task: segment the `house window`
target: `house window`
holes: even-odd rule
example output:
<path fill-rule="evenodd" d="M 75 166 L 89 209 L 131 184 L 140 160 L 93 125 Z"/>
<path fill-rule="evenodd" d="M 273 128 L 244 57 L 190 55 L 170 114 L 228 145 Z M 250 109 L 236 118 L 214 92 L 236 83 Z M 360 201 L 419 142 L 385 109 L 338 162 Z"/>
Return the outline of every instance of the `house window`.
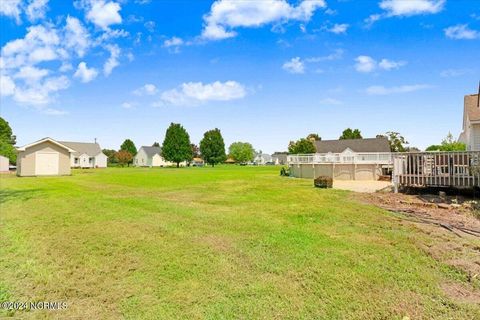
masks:
<path fill-rule="evenodd" d="M 74 158 L 74 163 L 77 164 L 79 163 L 79 158 L 77 157 Z"/>
<path fill-rule="evenodd" d="M 92 156 L 91 158 L 90 156 L 89 161 L 90 164 L 93 163 L 94 158 Z"/>

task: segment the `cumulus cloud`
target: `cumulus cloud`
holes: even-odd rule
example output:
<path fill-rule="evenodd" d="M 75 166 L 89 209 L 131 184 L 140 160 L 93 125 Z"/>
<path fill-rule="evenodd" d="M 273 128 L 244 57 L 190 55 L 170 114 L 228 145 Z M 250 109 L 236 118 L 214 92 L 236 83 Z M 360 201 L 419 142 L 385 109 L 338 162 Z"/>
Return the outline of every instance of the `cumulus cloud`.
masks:
<path fill-rule="evenodd" d="M 119 65 L 119 58 L 121 50 L 120 49 L 118 45 L 114 44 L 115 45 L 105 45 L 106 49 L 110 52 L 110 56 L 104 64 L 103 71 L 105 76 L 109 76 L 113 70 L 113 69 Z"/>
<path fill-rule="evenodd" d="M 370 56 L 366 56 L 362 55 L 363 56 L 359 56 L 354 60 L 356 61 L 355 68 L 358 72 L 368 73 L 374 71 L 376 68 L 376 61 L 372 58 Z"/>
<path fill-rule="evenodd" d="M 339 34 L 345 34 L 349 26 L 349 24 L 345 24 L 345 23 L 343 24 L 334 24 L 331 28 L 327 28 L 327 31 L 332 33 Z"/>
<path fill-rule="evenodd" d="M 139 96 L 148 95 L 152 95 L 156 94 L 158 90 L 157 89 L 155 85 L 151 84 L 145 84 L 145 85 L 133 91 L 134 94 Z"/>
<path fill-rule="evenodd" d="M 337 60 L 342 58 L 344 53 L 344 50 L 340 49 L 336 49 L 333 53 L 330 54 L 325 56 L 311 57 L 305 59 L 306 62 L 313 62 L 313 63 L 325 61 L 330 61 Z"/>
<path fill-rule="evenodd" d="M 452 26 L 445 29 L 444 30 L 446 37 L 452 39 L 458 39 L 471 40 L 480 38 L 480 32 L 475 30 L 470 29 L 467 24 L 460 24 L 458 25 Z"/>
<path fill-rule="evenodd" d="M 31 0 L 27 7 L 26 8 L 25 12 L 29 20 L 33 22 L 34 21 L 45 18 L 46 11 L 48 10 L 48 1 L 50 0 Z"/>
<path fill-rule="evenodd" d="M 284 63 L 282 67 L 284 70 L 290 73 L 297 74 L 303 74 L 305 71 L 305 67 L 304 62 L 299 58 L 301 57 L 295 57 L 290 60 Z"/>
<path fill-rule="evenodd" d="M 15 19 L 17 23 L 20 23 L 21 19 L 20 20 L 21 9 L 21 5 L 22 1 L 20 0 L 4 0 L 0 1 L 0 15 L 2 15 L 13 18 Z"/>
<path fill-rule="evenodd" d="M 201 82 L 192 82 L 184 83 L 177 88 L 165 91 L 161 95 L 161 102 L 156 104 L 157 106 L 162 105 L 196 105 L 200 103 L 204 103 L 210 101 L 226 101 L 244 98 L 246 94 L 246 88 L 241 84 L 235 81 L 229 81 L 223 82 L 217 81 L 212 83 L 204 84 Z"/>
<path fill-rule="evenodd" d="M 0 95 L 3 96 L 10 96 L 14 94 L 15 92 L 15 87 L 16 87 L 14 82 L 9 76 L 0 74 Z"/>
<path fill-rule="evenodd" d="M 122 18 L 119 12 L 122 9 L 119 3 L 112 1 L 107 2 L 103 0 L 92 1 L 86 5 L 88 9 L 86 16 L 87 19 L 99 27 L 103 29 L 108 29 L 110 25 L 119 24 L 122 22 Z"/>
<path fill-rule="evenodd" d="M 432 87 L 431 85 L 421 84 L 416 84 L 414 85 L 406 85 L 390 87 L 381 86 L 371 86 L 369 87 L 365 90 L 367 94 L 372 95 L 385 95 L 403 93 L 407 93 L 416 91 L 430 88 Z"/>
<path fill-rule="evenodd" d="M 184 44 L 184 42 L 181 38 L 177 37 L 173 37 L 164 41 L 163 46 L 166 47 L 171 47 L 180 46 Z"/>
<path fill-rule="evenodd" d="M 123 102 L 121 105 L 122 108 L 126 109 L 130 109 L 134 108 L 137 104 L 138 103 L 132 102 Z"/>
<path fill-rule="evenodd" d="M 94 68 L 88 68 L 86 62 L 80 62 L 74 75 L 74 77 L 79 78 L 83 83 L 87 83 L 91 81 L 97 77 L 98 73 L 98 71 Z"/>
<path fill-rule="evenodd" d="M 79 57 L 83 57 L 86 51 L 90 45 L 90 36 L 87 30 L 77 18 L 73 17 L 67 16 L 66 21 L 66 25 L 64 29 L 65 33 L 65 46 L 75 51 Z"/>
<path fill-rule="evenodd" d="M 380 69 L 388 71 L 398 69 L 408 63 L 405 61 L 395 61 L 383 58 L 379 63 L 374 59 L 369 56 L 363 55 L 358 57 L 354 60 L 356 61 L 355 68 L 358 72 L 369 73 L 374 71 Z"/>
<path fill-rule="evenodd" d="M 327 6 L 324 0 L 305 0 L 301 2 L 296 6 L 292 6 L 285 0 L 240 1 L 230 0 L 217 0 L 212 4 L 210 12 L 204 16 L 204 27 L 202 33 L 202 38 L 210 40 L 219 40 L 234 37 L 238 34 L 234 29 L 239 27 L 250 28 L 260 27 L 266 24 L 282 24 L 290 20 L 305 21 L 309 21 L 317 9 Z"/>
<path fill-rule="evenodd" d="M 379 6 L 386 11 L 388 16 L 409 16 L 423 14 L 434 14 L 439 12 L 443 10 L 445 2 L 445 0 L 407 0 L 409 1 L 401 0 L 384 0 L 380 2 Z"/>

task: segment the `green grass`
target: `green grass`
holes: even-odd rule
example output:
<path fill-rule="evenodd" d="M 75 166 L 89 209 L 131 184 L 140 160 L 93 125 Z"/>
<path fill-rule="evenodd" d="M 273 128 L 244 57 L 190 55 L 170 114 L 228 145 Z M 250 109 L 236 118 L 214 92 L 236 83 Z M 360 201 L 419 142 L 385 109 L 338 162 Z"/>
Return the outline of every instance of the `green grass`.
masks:
<path fill-rule="evenodd" d="M 381 209 L 355 202 L 346 191 L 314 189 L 311 181 L 278 177 L 279 167 L 251 167 L 222 166 L 213 168 L 149 169 L 118 168 L 90 171 L 77 171 L 67 177 L 20 178 L 1 175 L 0 254 L 0 300 L 68 301 L 68 309 L 54 313 L 35 311 L 0 314 L 34 318 L 51 315 L 87 318 L 168 319 L 172 318 L 237 319 L 323 319 L 400 319 L 404 318 L 470 319 L 480 316 L 480 306 L 450 300 L 439 288 L 444 282 L 464 282 L 464 275 L 434 260 L 418 248 L 424 236 L 413 227 L 401 226 L 396 218 Z"/>

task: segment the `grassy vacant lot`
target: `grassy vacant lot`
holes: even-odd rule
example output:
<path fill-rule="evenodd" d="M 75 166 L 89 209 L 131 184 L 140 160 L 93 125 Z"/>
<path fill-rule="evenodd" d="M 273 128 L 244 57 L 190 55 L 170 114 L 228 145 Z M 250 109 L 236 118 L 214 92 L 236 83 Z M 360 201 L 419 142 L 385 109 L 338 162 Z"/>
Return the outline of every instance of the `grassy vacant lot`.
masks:
<path fill-rule="evenodd" d="M 468 276 L 436 261 L 421 250 L 419 244 L 426 242 L 425 236 L 412 226 L 402 225 L 387 211 L 354 202 L 348 192 L 313 189 L 311 181 L 279 177 L 276 167 L 218 167 L 211 168 L 155 169 L 114 168 L 92 171 L 77 171 L 70 177 L 21 178 L 1 176 L 0 253 L 0 300 L 21 301 L 29 300 L 68 301 L 68 310 L 49 313 L 34 311 L 13 313 L 21 318 L 48 316 L 90 318 L 167 319 L 171 318 L 242 319 L 314 318 L 337 319 L 401 319 L 406 316 L 412 319 L 472 319 L 480 317 L 480 304 L 454 301 L 442 291 L 442 285 L 448 283 L 465 284 Z M 0 311 L 0 316 L 13 314 Z"/>

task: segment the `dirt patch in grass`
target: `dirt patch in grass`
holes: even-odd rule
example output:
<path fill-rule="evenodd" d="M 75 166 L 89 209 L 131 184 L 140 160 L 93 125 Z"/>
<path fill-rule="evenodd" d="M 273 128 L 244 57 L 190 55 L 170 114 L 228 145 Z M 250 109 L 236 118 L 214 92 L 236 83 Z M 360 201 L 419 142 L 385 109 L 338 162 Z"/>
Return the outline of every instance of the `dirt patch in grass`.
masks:
<path fill-rule="evenodd" d="M 205 235 L 201 237 L 198 238 L 198 242 L 204 244 L 208 245 L 207 246 L 215 251 L 223 252 L 227 252 L 233 249 L 233 245 L 232 241 L 228 238 L 223 236 L 210 234 L 211 235 Z"/>
<path fill-rule="evenodd" d="M 470 287 L 464 286 L 456 282 L 450 282 L 444 283 L 441 287 L 445 294 L 450 298 L 455 301 L 462 303 L 467 303 L 476 304 L 480 303 L 480 290 Z"/>

